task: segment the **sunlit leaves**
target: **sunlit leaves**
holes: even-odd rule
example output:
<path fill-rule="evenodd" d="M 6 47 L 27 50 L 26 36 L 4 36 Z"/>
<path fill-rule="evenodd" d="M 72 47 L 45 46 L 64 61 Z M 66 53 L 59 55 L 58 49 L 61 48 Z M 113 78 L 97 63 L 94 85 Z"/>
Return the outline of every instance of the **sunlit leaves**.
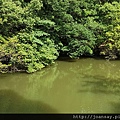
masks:
<path fill-rule="evenodd" d="M 120 3 L 118 2 L 114 2 L 110 3 L 106 3 L 100 8 L 100 12 L 105 14 L 103 18 L 105 19 L 102 20 L 104 24 L 108 24 L 107 25 L 106 29 L 107 28 L 105 35 L 106 35 L 106 39 L 105 43 L 103 43 L 105 47 L 106 48 L 102 49 L 101 53 L 106 53 L 104 54 L 109 55 L 111 54 L 117 56 L 120 54 L 119 48 L 120 34 Z"/>

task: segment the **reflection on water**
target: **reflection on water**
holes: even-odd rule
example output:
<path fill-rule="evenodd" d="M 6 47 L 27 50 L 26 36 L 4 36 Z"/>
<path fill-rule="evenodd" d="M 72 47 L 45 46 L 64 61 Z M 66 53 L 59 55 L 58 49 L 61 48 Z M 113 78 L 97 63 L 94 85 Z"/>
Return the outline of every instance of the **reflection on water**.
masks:
<path fill-rule="evenodd" d="M 90 58 L 80 59 L 75 62 L 61 61 L 56 61 L 56 64 L 53 65 L 33 74 L 20 73 L 10 74 L 1 74 L 0 77 L 0 113 L 16 112 L 31 113 L 31 112 L 38 113 L 75 113 L 120 113 L 119 107 L 120 105 L 119 86 L 120 88 L 120 61 L 114 61 L 98 60 Z"/>

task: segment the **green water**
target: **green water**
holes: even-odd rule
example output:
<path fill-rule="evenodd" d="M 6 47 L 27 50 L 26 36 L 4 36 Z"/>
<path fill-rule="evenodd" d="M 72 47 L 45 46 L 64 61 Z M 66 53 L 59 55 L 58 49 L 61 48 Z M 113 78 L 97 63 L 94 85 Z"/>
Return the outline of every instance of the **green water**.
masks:
<path fill-rule="evenodd" d="M 58 61 L 53 65 L 33 74 L 20 73 L 8 74 L 0 74 L 0 113 L 120 113 L 120 61 L 110 61 L 88 58 L 84 59 L 86 58 L 75 61 L 77 62 L 63 61 Z"/>

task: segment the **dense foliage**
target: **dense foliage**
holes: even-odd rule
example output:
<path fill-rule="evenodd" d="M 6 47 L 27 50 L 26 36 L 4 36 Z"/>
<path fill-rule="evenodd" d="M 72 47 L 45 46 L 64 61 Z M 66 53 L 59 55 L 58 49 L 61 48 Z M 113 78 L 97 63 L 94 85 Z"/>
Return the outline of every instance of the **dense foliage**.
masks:
<path fill-rule="evenodd" d="M 83 55 L 86 56 L 101 55 L 107 58 L 112 59 L 119 57 L 120 53 L 120 4 L 119 0 L 87 0 L 0 0 L 0 61 L 0 72 L 26 71 L 29 73 L 37 71 L 46 66 L 51 64 L 61 55 L 68 56 L 71 58 L 78 58 Z"/>
<path fill-rule="evenodd" d="M 57 58 L 58 54 L 56 47 L 53 40 L 50 38 L 50 34 L 49 33 L 48 34 L 46 28 L 50 29 L 54 26 L 54 22 L 47 20 L 42 20 L 38 14 L 41 9 L 42 5 L 41 1 L 37 0 L 32 0 L 29 4 L 25 4 L 19 1 L 7 0 L 1 0 L 0 6 L 1 10 L 0 19 L 1 17 L 0 28 L 0 35 L 1 33 L 0 40 L 0 49 L 1 67 L 1 72 L 6 70 L 11 71 L 17 71 L 24 70 L 28 72 L 33 72 L 37 70 L 39 70 L 49 64 L 53 63 L 56 58 Z M 44 28 L 44 30 L 41 29 Z"/>

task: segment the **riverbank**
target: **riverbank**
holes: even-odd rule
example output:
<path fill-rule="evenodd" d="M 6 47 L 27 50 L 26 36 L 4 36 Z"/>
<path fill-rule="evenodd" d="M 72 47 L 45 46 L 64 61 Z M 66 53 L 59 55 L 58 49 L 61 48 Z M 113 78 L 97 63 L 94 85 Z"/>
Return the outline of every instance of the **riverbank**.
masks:
<path fill-rule="evenodd" d="M 81 58 L 75 62 L 62 61 L 58 60 L 50 66 L 43 69 L 32 74 L 23 73 L 5 74 L 0 74 L 0 113 L 77 113 L 81 114 L 86 113 L 120 113 L 120 108 L 119 110 L 120 102 L 120 94 L 119 96 L 120 90 L 120 68 L 117 66 L 120 66 L 120 62 L 116 60 L 114 61 L 110 61 L 102 59 L 85 58 Z"/>
<path fill-rule="evenodd" d="M 113 61 L 120 60 L 120 58 L 114 59 L 109 59 L 108 57 L 102 56 L 81 56 L 80 58 L 74 59 L 71 58 L 67 56 L 68 57 L 63 56 L 65 57 L 61 57 L 61 56 L 57 58 L 58 59 L 53 62 L 58 61 L 62 61 L 71 62 L 76 62 L 81 59 L 87 59 L 92 58 L 98 60 L 102 60 Z M 7 66 L 5 63 L 5 67 L 3 67 L 0 71 L 2 72 L 0 73 L 13 73 L 17 72 L 26 73 L 26 70 L 22 69 L 20 70 L 16 69 L 16 66 L 14 70 L 12 67 L 12 71 L 9 67 L 6 67 Z M 52 64 L 48 64 L 48 65 L 44 67 L 46 68 L 47 67 L 51 67 Z M 43 67 L 42 69 L 44 69 Z M 53 64 L 54 64 L 55 63 L 53 63 Z M 21 68 L 22 68 L 22 67 L 21 66 Z"/>

